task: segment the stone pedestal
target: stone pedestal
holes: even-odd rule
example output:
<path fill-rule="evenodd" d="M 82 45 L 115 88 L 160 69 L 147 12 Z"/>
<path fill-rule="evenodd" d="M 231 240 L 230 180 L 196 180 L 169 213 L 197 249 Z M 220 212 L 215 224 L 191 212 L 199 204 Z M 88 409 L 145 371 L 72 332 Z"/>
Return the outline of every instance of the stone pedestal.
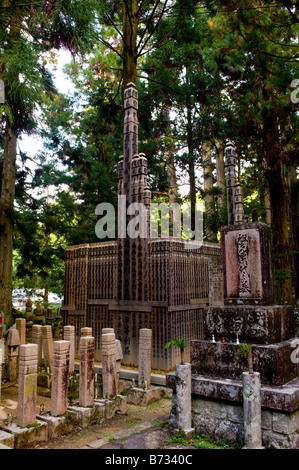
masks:
<path fill-rule="evenodd" d="M 242 373 L 248 369 L 247 360 L 245 356 L 239 356 L 239 345 L 234 343 L 222 343 L 219 341 L 213 342 L 206 340 L 195 340 L 191 342 L 192 364 L 192 374 L 204 375 L 208 377 L 221 378 L 226 378 L 242 380 Z M 261 383 L 271 385 L 281 385 L 298 377 L 298 365 L 290 359 L 293 351 L 292 340 L 287 340 L 279 343 L 265 345 L 257 344 L 252 344 L 253 367 L 255 371 L 261 373 Z"/>
<path fill-rule="evenodd" d="M 192 428 L 191 411 L 191 364 L 187 363 L 188 364 L 176 364 L 175 370 L 176 384 L 177 410 L 177 431 L 183 431 L 187 438 L 191 438 L 194 434 L 194 428 Z"/>
<path fill-rule="evenodd" d="M 262 434 L 261 411 L 261 390 L 260 373 L 255 373 L 243 372 L 243 406 L 244 420 L 245 442 L 245 449 L 262 449 Z"/>
<path fill-rule="evenodd" d="M 47 424 L 48 430 L 48 439 L 53 439 L 71 432 L 76 429 L 80 426 L 80 422 L 75 412 L 68 409 L 66 413 L 65 412 L 63 416 L 55 417 L 49 414 L 37 415 L 37 418 L 41 421 Z"/>
<path fill-rule="evenodd" d="M 19 375 L 18 396 L 18 410 L 17 423 L 19 427 L 25 427 L 30 424 L 34 424 L 36 421 L 36 411 L 37 389 L 37 364 L 38 350 L 37 345 L 33 344 L 20 345 Z"/>
<path fill-rule="evenodd" d="M 79 395 L 79 405 L 82 407 L 92 407 L 94 403 L 94 342 L 94 337 L 87 336 L 80 338 L 80 372 Z"/>
<path fill-rule="evenodd" d="M 128 402 L 133 404 L 145 407 L 154 402 L 161 400 L 165 395 L 164 391 L 162 387 L 155 386 L 151 386 L 151 387 L 147 389 L 135 387 L 133 387 L 127 390 L 127 398 Z"/>
<path fill-rule="evenodd" d="M 63 414 L 67 411 L 68 401 L 68 386 L 69 364 L 69 353 L 70 345 L 69 341 L 60 340 L 54 342 L 53 368 L 52 377 L 51 404 L 51 416 L 58 416 Z"/>
<path fill-rule="evenodd" d="M 243 386 L 242 379 L 238 380 L 208 377 L 197 374 L 192 374 L 192 424 L 198 434 L 202 434 L 217 441 L 223 439 L 237 443 L 241 446 L 245 444 L 243 397 Z M 280 386 L 261 385 L 262 444 L 268 449 L 299 449 L 299 378 Z M 172 404 L 169 423 L 172 428 L 177 426 L 176 376 L 172 373 L 166 375 L 166 386 L 173 390 Z"/>
<path fill-rule="evenodd" d="M 33 427 L 26 427 L 24 428 L 19 426 L 14 422 L 9 424 L 5 426 L 0 425 L 0 429 L 13 436 L 13 449 L 26 449 L 29 445 L 38 443 L 39 444 L 48 440 L 48 424 L 39 420 L 36 420 Z M 10 444 L 8 445 L 12 445 L 12 439 Z"/>
<path fill-rule="evenodd" d="M 75 352 L 75 327 L 70 325 L 66 325 L 63 329 L 63 339 L 70 342 L 70 350 L 69 367 L 69 371 L 70 373 L 74 372 Z"/>

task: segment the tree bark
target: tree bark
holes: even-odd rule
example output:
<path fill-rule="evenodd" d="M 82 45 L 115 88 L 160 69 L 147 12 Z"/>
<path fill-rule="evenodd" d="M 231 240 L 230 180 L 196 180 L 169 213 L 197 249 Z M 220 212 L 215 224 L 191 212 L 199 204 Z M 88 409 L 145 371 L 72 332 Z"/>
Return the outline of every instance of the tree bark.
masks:
<path fill-rule="evenodd" d="M 12 321 L 12 282 L 13 260 L 13 209 L 15 193 L 15 173 L 16 151 L 17 139 L 16 134 L 11 127 L 7 120 L 5 131 L 4 140 L 4 149 L 2 165 L 0 203 L 0 310 L 4 313 L 6 325 L 10 325 Z"/>
<path fill-rule="evenodd" d="M 193 132 L 192 117 L 191 104 L 189 94 L 186 97 L 187 121 L 187 135 L 188 157 L 188 167 L 190 190 L 191 217 L 191 229 L 195 231 L 195 220 L 196 198 L 196 189 L 195 166 L 194 145 Z M 188 83 L 188 76 L 187 78 L 187 85 Z"/>
<path fill-rule="evenodd" d="M 296 178 L 294 178 L 291 183 L 290 214 L 290 245 L 292 256 L 292 262 L 293 284 L 295 296 L 295 300 L 299 299 L 299 180 Z M 292 176 L 296 177 L 296 173 Z"/>
<path fill-rule="evenodd" d="M 123 70 L 123 80 L 124 90 L 129 82 L 136 84 L 137 53 L 137 41 L 138 13 L 138 0 L 127 0 L 123 2 Z"/>

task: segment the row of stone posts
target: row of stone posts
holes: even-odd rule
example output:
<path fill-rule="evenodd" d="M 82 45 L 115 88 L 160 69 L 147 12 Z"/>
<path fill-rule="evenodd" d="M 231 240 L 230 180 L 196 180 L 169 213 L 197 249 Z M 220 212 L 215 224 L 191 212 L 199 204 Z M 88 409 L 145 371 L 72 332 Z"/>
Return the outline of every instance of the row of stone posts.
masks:
<path fill-rule="evenodd" d="M 19 366 L 19 381 L 18 414 L 17 422 L 20 427 L 24 427 L 36 421 L 36 408 L 38 364 L 43 352 L 45 363 L 49 365 L 52 373 L 51 392 L 51 409 L 50 414 L 55 417 L 62 415 L 68 410 L 68 393 L 69 373 L 74 371 L 75 330 L 73 326 L 64 326 L 64 340 L 53 341 L 51 332 L 47 326 L 33 325 L 33 343 L 20 345 Z M 79 391 L 79 407 L 92 407 L 94 403 L 94 338 L 91 334 L 91 328 L 82 328 L 80 340 L 80 368 Z M 117 386 L 116 347 L 115 333 L 110 330 L 103 330 L 102 343 L 103 360 L 102 362 L 103 398 L 113 398 L 118 394 Z"/>

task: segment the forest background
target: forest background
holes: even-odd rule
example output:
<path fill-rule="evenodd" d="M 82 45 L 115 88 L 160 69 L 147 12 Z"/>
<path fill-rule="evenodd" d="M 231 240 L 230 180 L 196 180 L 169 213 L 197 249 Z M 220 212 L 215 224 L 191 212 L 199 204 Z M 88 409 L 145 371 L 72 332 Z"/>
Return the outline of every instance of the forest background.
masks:
<path fill-rule="evenodd" d="M 224 151 L 227 140 L 234 141 L 237 154 L 237 173 L 244 195 L 244 209 L 250 221 L 260 221 L 271 225 L 272 234 L 276 300 L 278 304 L 294 304 L 299 297 L 299 191 L 298 168 L 299 160 L 298 127 L 299 79 L 298 64 L 298 16 L 296 2 L 239 0 L 228 1 L 160 0 L 2 0 L 0 7 L 0 78 L 4 93 L 0 105 L 0 308 L 9 324 L 12 319 L 12 289 L 43 289 L 43 302 L 47 306 L 49 291 L 63 296 L 65 248 L 70 245 L 97 242 L 95 227 L 98 218 L 95 213 L 96 206 L 103 201 L 117 206 L 117 161 L 122 152 L 123 118 L 122 99 L 124 86 L 131 81 L 137 84 L 139 95 L 139 151 L 145 153 L 149 164 L 149 182 L 154 202 L 180 202 L 202 200 L 204 204 L 204 241 L 218 242 L 220 228 L 227 223 Z M 70 93 L 60 93 L 54 84 L 55 70 L 59 63 L 59 53 L 69 50 L 73 58 L 63 70 L 73 85 Z M 27 153 L 21 149 L 25 135 L 42 142 L 42 147 Z"/>

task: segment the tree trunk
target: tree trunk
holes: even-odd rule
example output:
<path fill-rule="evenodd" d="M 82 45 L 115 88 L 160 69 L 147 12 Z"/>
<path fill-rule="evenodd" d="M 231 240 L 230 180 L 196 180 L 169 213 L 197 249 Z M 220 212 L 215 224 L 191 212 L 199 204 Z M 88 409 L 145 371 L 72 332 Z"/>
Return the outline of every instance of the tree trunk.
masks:
<path fill-rule="evenodd" d="M 125 89 L 128 83 L 132 82 L 132 83 L 136 84 L 137 53 L 137 41 L 138 13 L 138 0 L 127 0 L 123 2 L 123 84 Z"/>
<path fill-rule="evenodd" d="M 299 299 L 299 180 L 297 179 L 292 183 L 291 190 L 290 217 L 290 231 L 291 237 L 290 242 L 290 246 L 292 253 L 292 263 L 293 279 L 293 283 L 295 295 L 295 300 Z"/>
<path fill-rule="evenodd" d="M 220 190 L 221 190 L 221 194 L 219 194 L 217 198 L 218 200 L 219 207 L 227 209 L 226 208 L 226 181 L 225 174 L 224 151 L 224 147 L 221 141 L 216 141 L 215 145 L 216 155 L 216 175 L 217 185 Z"/>
<path fill-rule="evenodd" d="M 10 325 L 12 321 L 12 281 L 13 259 L 13 209 L 15 193 L 15 171 L 17 136 L 7 121 L 5 130 L 4 141 L 4 149 L 2 165 L 0 201 L 0 310 L 4 313 L 6 325 Z"/>
<path fill-rule="evenodd" d="M 188 94 L 186 97 L 187 119 L 187 135 L 188 157 L 188 167 L 190 190 L 191 217 L 191 230 L 195 230 L 195 220 L 196 198 L 196 188 L 195 167 L 194 144 L 193 134 L 192 115 L 190 97 Z M 188 76 L 187 78 L 187 85 L 188 83 Z"/>
<path fill-rule="evenodd" d="M 273 116 L 264 115 L 264 138 L 263 140 L 266 165 L 266 176 L 271 204 L 271 221 L 273 248 L 273 258 L 275 282 L 275 302 L 282 305 L 287 304 L 292 305 L 293 301 L 292 291 L 291 264 L 289 252 L 288 222 L 287 204 L 288 202 L 283 173 L 283 165 L 280 157 L 279 136 L 278 129 L 273 120 Z"/>

